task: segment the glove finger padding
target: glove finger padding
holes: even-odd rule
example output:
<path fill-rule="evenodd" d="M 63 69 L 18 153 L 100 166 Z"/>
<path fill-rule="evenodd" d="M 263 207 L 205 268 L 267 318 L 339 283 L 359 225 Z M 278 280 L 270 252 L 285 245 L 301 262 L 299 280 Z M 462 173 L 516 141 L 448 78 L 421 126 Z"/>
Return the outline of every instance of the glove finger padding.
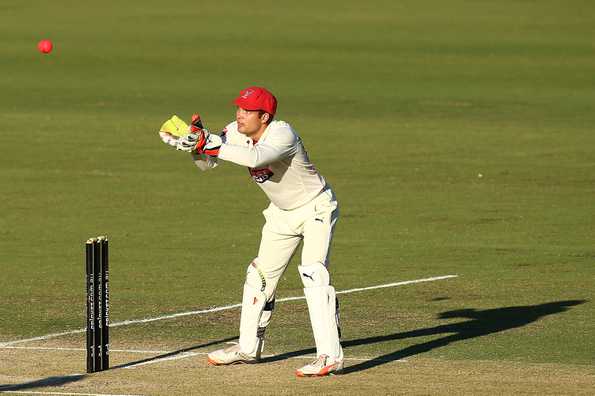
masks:
<path fill-rule="evenodd" d="M 174 115 L 171 118 L 164 122 L 160 129 L 160 133 L 162 132 L 179 138 L 184 136 L 189 133 L 189 126 L 181 119 L 178 116 Z"/>
<path fill-rule="evenodd" d="M 164 122 L 160 128 L 159 135 L 162 141 L 167 144 L 173 147 L 176 147 L 180 138 L 185 135 L 189 132 L 189 126 L 181 119 L 178 116 L 174 115 L 172 117 Z"/>
<path fill-rule="evenodd" d="M 175 147 L 177 146 L 178 138 L 168 133 L 164 132 L 159 132 L 160 137 L 163 142 L 173 147 Z"/>
<path fill-rule="evenodd" d="M 176 146 L 177 150 L 188 152 L 194 152 L 199 142 L 204 139 L 204 133 L 202 132 L 200 133 L 191 133 L 184 136 L 177 140 L 177 144 Z"/>

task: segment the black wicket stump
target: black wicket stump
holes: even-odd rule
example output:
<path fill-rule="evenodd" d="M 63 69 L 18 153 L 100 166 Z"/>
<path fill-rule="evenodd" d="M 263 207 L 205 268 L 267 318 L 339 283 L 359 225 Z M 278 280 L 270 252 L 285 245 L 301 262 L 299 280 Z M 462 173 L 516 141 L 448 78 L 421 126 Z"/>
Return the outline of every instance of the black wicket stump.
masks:
<path fill-rule="evenodd" d="M 87 318 L 86 322 L 87 334 L 87 372 L 90 373 L 109 369 L 109 266 L 108 239 L 104 236 L 99 237 L 89 239 L 86 243 L 86 280 L 87 302 Z"/>

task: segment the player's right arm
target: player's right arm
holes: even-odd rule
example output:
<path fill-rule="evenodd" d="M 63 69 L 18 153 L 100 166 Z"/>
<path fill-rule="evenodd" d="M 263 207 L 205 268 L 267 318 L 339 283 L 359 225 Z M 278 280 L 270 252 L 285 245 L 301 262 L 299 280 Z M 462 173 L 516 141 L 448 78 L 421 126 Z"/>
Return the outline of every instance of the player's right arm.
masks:
<path fill-rule="evenodd" d="M 219 148 L 218 158 L 227 161 L 252 168 L 259 168 L 289 157 L 295 154 L 297 150 L 298 139 L 288 124 L 281 122 L 268 132 L 266 139 L 255 144 L 235 144 L 231 139 L 226 140 Z M 230 138 L 235 134 L 241 135 L 238 140 L 245 140 L 245 137 L 238 132 L 230 129 Z"/>

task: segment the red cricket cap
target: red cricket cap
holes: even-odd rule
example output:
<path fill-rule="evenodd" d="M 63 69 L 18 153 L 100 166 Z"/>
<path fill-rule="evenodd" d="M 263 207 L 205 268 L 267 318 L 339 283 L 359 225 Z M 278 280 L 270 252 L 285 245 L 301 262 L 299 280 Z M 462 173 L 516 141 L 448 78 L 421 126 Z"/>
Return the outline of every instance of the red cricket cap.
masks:
<path fill-rule="evenodd" d="M 235 99 L 233 103 L 246 110 L 261 110 L 275 116 L 277 105 L 277 98 L 269 91 L 262 87 L 251 86 L 240 91 L 239 96 Z"/>

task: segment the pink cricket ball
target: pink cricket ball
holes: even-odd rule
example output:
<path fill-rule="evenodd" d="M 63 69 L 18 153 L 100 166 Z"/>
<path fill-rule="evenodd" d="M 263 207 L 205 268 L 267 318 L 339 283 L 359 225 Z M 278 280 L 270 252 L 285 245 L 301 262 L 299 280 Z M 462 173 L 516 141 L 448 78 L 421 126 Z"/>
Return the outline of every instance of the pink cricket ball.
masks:
<path fill-rule="evenodd" d="M 51 41 L 49 40 L 41 40 L 38 44 L 37 46 L 39 51 L 46 54 L 51 52 L 53 48 L 53 45 Z"/>

